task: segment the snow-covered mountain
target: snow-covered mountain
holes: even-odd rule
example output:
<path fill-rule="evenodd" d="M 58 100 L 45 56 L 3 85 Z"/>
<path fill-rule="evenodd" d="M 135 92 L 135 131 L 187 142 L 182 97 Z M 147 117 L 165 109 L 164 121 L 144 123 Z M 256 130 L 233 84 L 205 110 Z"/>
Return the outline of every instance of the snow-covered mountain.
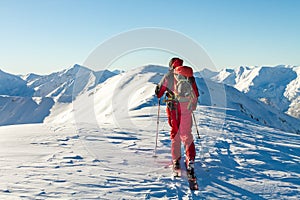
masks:
<path fill-rule="evenodd" d="M 7 124 L 35 122 L 55 122 L 83 120 L 85 122 L 92 120 L 97 121 L 111 121 L 111 117 L 118 121 L 122 118 L 128 118 L 128 111 L 154 105 L 157 103 L 155 99 L 153 90 L 162 77 L 169 70 L 165 67 L 150 65 L 137 68 L 117 75 L 107 70 L 96 72 L 82 66 L 76 65 L 68 69 L 48 75 L 42 76 L 31 74 L 23 77 L 24 81 L 16 76 L 7 74 L 3 77 L 9 77 L 11 81 L 5 81 L 13 85 L 16 81 L 16 87 L 21 84 L 25 92 L 23 96 L 19 92 L 22 104 L 31 106 L 26 106 L 27 112 L 14 105 L 14 101 L 11 100 L 14 95 L 2 96 L 1 115 L 10 117 L 2 117 L 1 125 Z M 300 68 L 284 66 L 279 66 L 272 68 L 247 68 L 242 67 L 236 70 L 224 70 L 219 73 L 212 72 L 207 70 L 199 73 L 196 78 L 200 92 L 199 104 L 210 106 L 216 106 L 222 108 L 238 110 L 247 118 L 261 124 L 290 132 L 300 132 L 300 124 L 298 120 L 285 114 L 278 107 L 290 105 L 283 99 L 285 94 L 291 99 L 297 99 L 299 97 L 298 86 L 299 82 L 296 75 Z M 263 98 L 274 104 L 279 106 L 271 106 L 261 102 Z M 277 79 L 268 78 L 269 73 Z M 3 90 L 3 94 L 9 94 L 7 90 Z M 284 74 L 284 78 L 280 78 L 279 74 Z M 27 97 L 29 91 L 31 91 L 31 97 Z M 294 102 L 294 108 L 300 105 Z M 35 115 L 39 115 L 38 119 L 33 119 Z M 225 85 L 217 82 L 227 83 Z M 235 86 L 235 89 L 229 85 Z M 27 117 L 18 117 L 23 115 Z M 38 110 L 40 113 L 36 114 Z"/>
<path fill-rule="evenodd" d="M 30 97 L 10 96 L 0 96 L 0 125 L 26 124 L 31 123 L 42 123 L 46 116 L 50 115 L 50 110 L 55 103 L 52 98 L 46 97 Z"/>
<path fill-rule="evenodd" d="M 28 97 L 1 95 L 0 106 L 1 121 L 11 116 L 10 121 L 2 124 L 32 123 L 38 121 L 29 121 L 39 118 L 33 115 L 40 115 L 44 123 L 12 126 L 0 126 L 0 158 L 1 162 L 0 179 L 0 199 L 296 199 L 300 199 L 299 170 L 300 154 L 299 119 L 294 118 L 230 86 L 201 77 L 196 78 L 200 93 L 199 106 L 195 112 L 195 120 L 200 132 L 200 139 L 195 137 L 195 142 L 197 154 L 195 162 L 195 172 L 198 179 L 200 191 L 190 191 L 185 174 L 182 157 L 183 177 L 175 180 L 171 178 L 170 161 L 171 160 L 169 130 L 164 103 L 161 104 L 159 123 L 157 124 L 157 99 L 153 94 L 155 86 L 168 69 L 164 67 L 149 65 L 115 75 L 103 77 L 103 81 L 97 80 L 97 73 L 84 68 L 78 67 L 79 75 L 72 72 L 73 68 L 46 76 L 47 81 L 43 82 L 42 76 L 34 75 L 23 76 L 28 88 L 40 92 Z M 72 101 L 59 101 L 61 96 L 70 95 L 69 88 L 73 88 Z M 159 132 L 157 140 L 157 158 L 153 157 L 157 125 Z M 55 93 L 54 83 L 61 83 L 65 89 Z M 32 97 L 37 94 L 46 96 Z M 48 82 L 51 89 L 46 88 Z M 196 133 L 194 125 L 192 133 Z M 68 81 L 67 76 L 74 81 Z"/>
<path fill-rule="evenodd" d="M 108 78 L 112 76 L 117 75 L 116 74 L 107 70 L 95 72 L 85 67 L 79 65 L 75 65 L 68 69 L 48 75 L 44 76 L 33 76 L 31 75 L 24 77 L 27 82 L 28 87 L 33 89 L 35 91 L 33 96 L 38 97 L 53 97 L 56 101 L 61 102 L 69 103 L 76 98 L 79 94 L 89 90 L 93 88 L 100 83 L 104 82 Z M 74 83 L 77 78 L 81 85 L 76 85 L 76 90 L 74 87 Z"/>
<path fill-rule="evenodd" d="M 0 93 L 1 97 L 0 108 L 0 125 L 22 124 L 27 123 L 41 123 L 49 115 L 52 108 L 56 103 L 60 103 L 69 104 L 79 95 L 92 89 L 109 78 L 116 75 L 116 74 L 106 70 L 96 72 L 79 65 L 74 65 L 68 69 L 48 75 L 41 75 L 31 74 L 20 76 L 14 75 L 0 71 Z"/>
<path fill-rule="evenodd" d="M 149 106 L 156 105 L 157 101 L 154 96 L 154 90 L 155 86 L 166 72 L 168 69 L 164 67 L 149 65 L 126 72 L 124 72 L 108 79 L 103 83 L 98 85 L 95 89 L 81 95 L 74 101 L 72 106 L 65 107 L 61 104 L 57 104 L 54 107 L 50 116 L 46 118 L 46 122 L 62 122 L 60 121 L 68 122 L 76 120 L 79 122 L 102 121 L 100 122 L 122 119 L 127 119 L 129 111 Z"/>
<path fill-rule="evenodd" d="M 114 120 L 118 122 L 123 121 L 126 125 L 131 123 L 125 120 L 129 118 L 129 112 L 132 110 L 144 108 L 144 107 L 156 105 L 157 101 L 154 95 L 154 88 L 168 69 L 163 67 L 149 65 L 132 70 L 113 77 L 96 87 L 94 91 L 91 91 L 80 96 L 74 101 L 73 106 L 64 107 L 60 104 L 55 105 L 50 116 L 46 118 L 46 122 L 66 122 L 70 121 L 77 122 L 102 121 L 100 122 Z M 214 82 L 208 79 L 200 78 L 196 78 L 200 93 L 199 104 L 203 105 L 219 107 L 220 109 L 224 109 L 224 115 L 231 110 L 237 110 L 246 118 L 260 124 L 291 132 L 295 132 L 300 133 L 300 121 L 273 108 L 257 100 L 251 98 L 247 95 L 230 86 Z"/>
<path fill-rule="evenodd" d="M 18 76 L 4 72 L 1 69 L 0 71 L 0 95 L 15 96 L 32 96 L 32 95 L 34 92 L 35 91 L 31 88 L 27 86 L 27 82 L 22 79 Z"/>
<path fill-rule="evenodd" d="M 241 67 L 234 69 L 224 69 L 214 76 L 210 77 L 212 80 L 226 84 L 234 87 L 240 91 L 246 93 L 251 97 L 260 101 L 290 115 L 295 117 L 300 118 L 300 66 L 278 65 L 279 66 L 269 67 L 265 66 L 257 67 Z"/>
<path fill-rule="evenodd" d="M 194 72 L 194 76 L 196 77 L 200 77 L 200 78 L 202 77 L 208 79 L 206 78 L 211 78 L 216 76 L 217 74 L 218 76 L 218 72 L 215 72 L 205 68 L 206 69 L 202 69 L 204 70 L 197 72 L 199 71 Z"/>

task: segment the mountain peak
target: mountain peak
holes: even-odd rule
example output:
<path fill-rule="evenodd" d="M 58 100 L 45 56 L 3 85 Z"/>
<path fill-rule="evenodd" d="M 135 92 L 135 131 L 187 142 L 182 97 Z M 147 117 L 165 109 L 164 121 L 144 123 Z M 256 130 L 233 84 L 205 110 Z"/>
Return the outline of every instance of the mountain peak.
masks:
<path fill-rule="evenodd" d="M 197 77 L 212 78 L 214 76 L 218 74 L 219 73 L 206 68 L 204 68 L 204 69 L 198 72 L 196 72 L 195 71 L 194 76 Z"/>
<path fill-rule="evenodd" d="M 65 70 L 65 72 L 72 74 L 75 74 L 80 71 L 83 72 L 87 72 L 85 71 L 91 72 L 92 70 L 86 67 L 82 66 L 78 64 L 74 64 L 74 65 Z"/>

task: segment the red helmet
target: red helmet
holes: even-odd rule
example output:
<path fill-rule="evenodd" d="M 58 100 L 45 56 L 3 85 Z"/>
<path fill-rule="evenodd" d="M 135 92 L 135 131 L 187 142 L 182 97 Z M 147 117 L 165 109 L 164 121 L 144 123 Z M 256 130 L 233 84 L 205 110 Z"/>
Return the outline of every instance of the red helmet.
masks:
<path fill-rule="evenodd" d="M 183 64 L 183 60 L 179 58 L 175 57 L 171 59 L 169 63 L 169 67 L 171 68 L 175 68 L 179 66 L 182 66 Z"/>

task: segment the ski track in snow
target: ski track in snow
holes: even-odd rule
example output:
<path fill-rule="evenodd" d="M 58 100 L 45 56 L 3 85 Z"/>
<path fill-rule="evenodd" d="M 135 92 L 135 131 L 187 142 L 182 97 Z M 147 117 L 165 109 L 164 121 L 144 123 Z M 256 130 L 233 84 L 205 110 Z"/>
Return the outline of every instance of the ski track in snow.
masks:
<path fill-rule="evenodd" d="M 170 142 L 165 113 L 161 111 L 159 140 L 157 151 L 158 158 L 152 158 L 155 143 L 156 121 L 156 113 L 151 113 L 147 116 L 144 109 L 132 111 L 131 120 L 138 124 L 147 124 L 146 128 L 128 127 L 116 127 L 110 124 L 96 125 L 84 123 L 72 124 L 45 124 L 6 126 L 0 127 L 0 160 L 1 164 L 0 173 L 0 199 L 300 199 L 300 142 L 299 135 L 280 131 L 255 124 L 241 117 L 237 111 L 221 109 L 205 106 L 200 106 L 195 113 L 201 138 L 196 140 L 197 155 L 195 167 L 200 191 L 190 191 L 185 175 L 172 181 L 170 163 Z M 148 110 L 153 111 L 158 108 L 152 108 Z"/>

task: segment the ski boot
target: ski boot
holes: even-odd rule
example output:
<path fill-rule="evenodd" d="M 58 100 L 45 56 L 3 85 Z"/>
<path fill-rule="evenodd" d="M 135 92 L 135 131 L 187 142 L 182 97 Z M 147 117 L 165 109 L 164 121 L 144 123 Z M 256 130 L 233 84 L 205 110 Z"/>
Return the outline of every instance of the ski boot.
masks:
<path fill-rule="evenodd" d="M 173 160 L 172 166 L 173 172 L 173 177 L 180 177 L 181 175 L 180 160 L 180 159 L 176 160 Z"/>
<path fill-rule="evenodd" d="M 194 166 L 194 162 L 195 161 L 191 160 L 187 162 L 187 170 L 188 178 L 191 179 L 195 179 L 196 177 L 195 178 Z"/>

